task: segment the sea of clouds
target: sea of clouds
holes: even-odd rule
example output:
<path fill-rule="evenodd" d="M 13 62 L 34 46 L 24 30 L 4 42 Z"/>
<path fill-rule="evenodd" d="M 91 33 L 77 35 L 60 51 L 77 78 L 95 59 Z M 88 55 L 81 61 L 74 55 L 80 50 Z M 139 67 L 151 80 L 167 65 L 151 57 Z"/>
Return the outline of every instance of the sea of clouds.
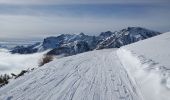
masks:
<path fill-rule="evenodd" d="M 25 55 L 21 54 L 23 55 L 19 54 L 11 54 L 8 50 L 4 49 L 0 49 L 0 74 L 9 74 L 13 73 L 17 74 L 23 70 L 34 68 L 39 66 L 38 65 L 43 56 L 45 52 L 38 53 L 32 54 L 23 54 Z"/>

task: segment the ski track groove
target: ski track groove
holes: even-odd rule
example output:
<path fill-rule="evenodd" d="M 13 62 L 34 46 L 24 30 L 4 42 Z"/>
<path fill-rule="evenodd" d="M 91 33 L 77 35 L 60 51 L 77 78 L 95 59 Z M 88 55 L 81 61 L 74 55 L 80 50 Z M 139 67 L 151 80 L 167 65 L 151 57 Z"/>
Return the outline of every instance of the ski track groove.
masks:
<path fill-rule="evenodd" d="M 59 60 L 54 63 L 44 66 L 33 73 L 34 76 L 30 77 L 30 75 L 23 76 L 30 79 L 25 81 L 28 81 L 23 83 L 18 82 L 22 85 L 15 87 L 17 88 L 13 87 L 11 88 L 13 89 L 7 88 L 8 92 L 2 92 L 1 96 L 0 94 L 0 99 L 4 100 L 8 100 L 8 98 L 12 97 L 12 99 L 10 100 L 32 100 L 36 98 L 36 100 L 142 100 L 137 90 L 136 89 L 135 83 L 132 82 L 131 79 L 126 71 L 120 62 L 116 54 L 116 50 L 111 49 L 113 50 L 108 50 L 96 51 L 94 52 L 81 54 L 73 57 L 66 57 L 65 59 Z M 3 89 L 0 91 L 0 92 L 4 90 Z M 38 75 L 35 73 L 39 73 Z M 22 77 L 20 80 L 22 81 Z M 15 92 L 17 91 L 18 93 Z"/>

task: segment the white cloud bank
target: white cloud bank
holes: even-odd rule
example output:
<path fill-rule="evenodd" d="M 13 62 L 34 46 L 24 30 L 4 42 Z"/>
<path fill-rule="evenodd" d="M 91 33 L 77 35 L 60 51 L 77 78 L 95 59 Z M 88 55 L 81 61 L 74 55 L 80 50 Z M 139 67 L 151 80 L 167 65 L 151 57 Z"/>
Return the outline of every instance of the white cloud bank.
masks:
<path fill-rule="evenodd" d="M 17 74 L 22 70 L 30 68 L 34 68 L 38 66 L 38 63 L 41 59 L 44 53 L 26 54 L 28 55 L 10 54 L 12 53 L 10 53 L 6 50 L 4 50 L 0 49 L 0 74 L 3 74 L 8 73 L 6 74 L 15 73 Z"/>

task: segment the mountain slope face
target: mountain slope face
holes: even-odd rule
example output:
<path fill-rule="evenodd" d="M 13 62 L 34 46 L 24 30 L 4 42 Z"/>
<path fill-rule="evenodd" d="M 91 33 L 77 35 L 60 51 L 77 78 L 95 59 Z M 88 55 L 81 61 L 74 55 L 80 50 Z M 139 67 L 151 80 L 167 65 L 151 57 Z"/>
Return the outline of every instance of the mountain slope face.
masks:
<path fill-rule="evenodd" d="M 129 27 L 126 29 L 124 29 L 118 32 L 115 32 L 108 37 L 106 38 L 101 42 L 97 45 L 97 49 L 110 48 L 118 48 L 122 46 L 136 42 L 142 40 L 155 36 L 161 34 L 158 32 L 150 31 L 150 30 L 138 27 Z"/>
<path fill-rule="evenodd" d="M 24 47 L 26 46 L 17 46 L 13 48 L 11 52 L 14 53 L 26 54 L 35 53 L 37 52 L 39 47 L 41 44 L 42 43 L 38 43 L 28 46 Z"/>
<path fill-rule="evenodd" d="M 64 45 L 61 47 L 56 48 L 52 50 L 47 53 L 49 55 L 60 55 L 67 56 L 74 55 L 78 53 L 82 53 L 88 51 L 90 51 L 90 48 L 87 42 L 81 41 L 75 41 L 75 42 Z"/>
<path fill-rule="evenodd" d="M 75 34 L 63 34 L 57 37 L 49 37 L 45 39 L 44 39 L 42 47 L 44 48 L 42 49 L 46 49 L 44 50 L 51 48 L 51 49 L 61 47 L 61 46 L 76 42 L 77 41 L 83 41 L 87 43 L 88 43 L 89 47 L 92 49 L 94 49 L 93 44 L 94 46 L 95 38 L 96 37 L 86 35 L 83 33 L 81 33 L 77 35 Z"/>
<path fill-rule="evenodd" d="M 138 88 L 135 82 L 132 77 L 130 77 L 126 70 L 122 65 L 119 60 L 116 54 L 116 49 L 111 49 L 109 50 L 97 50 L 68 57 L 61 58 L 54 61 L 33 71 L 17 79 L 12 81 L 7 85 L 0 89 L 0 99 L 3 100 L 59 100 L 142 100 L 142 97 Z"/>
<path fill-rule="evenodd" d="M 26 47 L 17 47 L 10 51 L 13 53 L 18 53 L 22 54 L 33 53 L 43 51 L 50 49 L 52 49 L 52 51 L 48 53 L 51 54 L 51 53 L 58 54 L 55 52 L 60 52 L 60 50 L 66 51 L 64 52 L 64 53 L 68 54 L 72 53 L 70 54 L 75 54 L 75 52 L 77 53 L 92 50 L 94 49 L 97 43 L 97 40 L 95 36 L 89 36 L 82 33 L 81 33 L 77 35 L 75 34 L 63 34 L 57 37 L 51 37 L 45 38 L 43 42 L 39 44 L 35 45 L 33 45 Z M 69 53 L 67 51 L 71 51 Z"/>
<path fill-rule="evenodd" d="M 142 41 L 132 44 L 122 47 L 118 50 L 118 55 L 123 65 L 125 65 L 128 69 L 131 74 L 135 79 L 139 87 L 141 87 L 141 91 L 145 100 L 169 100 L 170 96 L 170 61 L 169 63 L 170 57 L 170 32 L 166 33 L 164 33 L 158 36 Z"/>
<path fill-rule="evenodd" d="M 139 41 L 145 39 L 161 34 L 162 33 L 151 31 L 150 30 L 138 27 L 129 27 L 126 29 L 124 29 L 117 32 L 113 32 L 107 31 L 108 32 L 103 32 L 98 36 L 89 36 L 82 33 L 78 34 L 79 35 L 73 34 L 63 34 L 57 37 L 49 37 L 45 39 L 44 40 L 42 44 L 35 45 L 26 47 L 17 47 L 15 48 L 10 52 L 15 53 L 21 53 L 21 54 L 38 52 L 39 51 L 43 51 L 49 49 L 53 49 L 48 54 L 58 55 L 63 54 L 68 55 L 72 55 L 96 49 L 113 48 L 118 48 L 124 45 L 125 45 Z"/>

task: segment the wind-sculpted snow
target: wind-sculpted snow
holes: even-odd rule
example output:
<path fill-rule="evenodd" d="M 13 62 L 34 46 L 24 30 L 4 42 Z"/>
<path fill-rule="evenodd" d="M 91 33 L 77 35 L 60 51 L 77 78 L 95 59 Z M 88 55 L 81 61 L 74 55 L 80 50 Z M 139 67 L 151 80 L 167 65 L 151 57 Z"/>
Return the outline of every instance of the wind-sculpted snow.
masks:
<path fill-rule="evenodd" d="M 138 89 L 134 80 L 128 73 L 121 63 L 116 54 L 116 49 L 111 49 L 109 50 L 96 50 L 91 52 L 83 53 L 78 55 L 62 58 L 54 61 L 25 75 L 24 76 L 12 81 L 7 85 L 0 89 L 0 100 L 142 100 L 142 97 Z"/>

